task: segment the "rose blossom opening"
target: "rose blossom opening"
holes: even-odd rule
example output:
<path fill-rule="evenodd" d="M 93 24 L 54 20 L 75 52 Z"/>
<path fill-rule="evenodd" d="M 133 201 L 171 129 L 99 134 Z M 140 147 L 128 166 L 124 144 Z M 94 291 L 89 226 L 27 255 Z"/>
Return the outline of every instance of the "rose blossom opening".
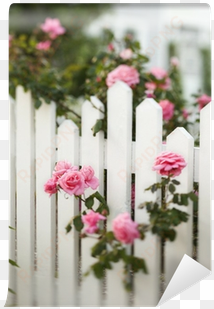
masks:
<path fill-rule="evenodd" d="M 157 67 L 155 67 L 151 69 L 150 72 L 157 80 L 161 80 L 167 77 L 168 77 L 168 75 L 167 71 L 164 70 L 164 69 Z"/>
<path fill-rule="evenodd" d="M 94 176 L 94 171 L 92 167 L 90 166 L 83 166 L 80 171 L 80 174 L 81 172 L 83 176 L 85 181 L 85 184 L 87 188 L 90 187 L 94 190 L 99 186 L 99 182 L 98 178 Z"/>
<path fill-rule="evenodd" d="M 44 190 L 47 194 L 48 192 L 50 197 L 51 195 L 56 193 L 58 191 L 57 187 L 57 183 L 55 179 L 52 178 L 48 180 L 44 185 Z"/>
<path fill-rule="evenodd" d="M 72 164 L 70 162 L 66 161 L 58 161 L 54 169 L 53 174 L 53 178 L 59 179 L 62 176 L 68 171 L 70 170 L 73 171 L 78 171 L 78 167 L 76 166 L 72 166 Z"/>
<path fill-rule="evenodd" d="M 181 173 L 184 167 L 186 167 L 187 164 L 182 156 L 178 154 L 172 152 L 164 151 L 166 152 L 161 152 L 156 158 L 153 166 L 152 169 L 153 170 L 160 174 L 164 176 L 173 176 L 171 177 L 179 176 Z"/>
<path fill-rule="evenodd" d="M 51 45 L 51 41 L 46 41 L 42 42 L 39 42 L 36 46 L 37 49 L 40 50 L 49 50 Z"/>
<path fill-rule="evenodd" d="M 206 105 L 211 102 L 212 98 L 211 100 L 211 97 L 205 94 L 201 95 L 200 97 L 198 97 L 196 101 L 199 103 L 199 110 L 200 110 Z"/>
<path fill-rule="evenodd" d="M 66 31 L 64 27 L 62 27 L 60 22 L 59 19 L 55 18 L 56 19 L 46 18 L 45 23 L 40 26 L 42 30 L 46 33 L 48 33 L 51 39 L 55 39 L 56 38 L 60 35 L 64 34 Z"/>
<path fill-rule="evenodd" d="M 140 82 L 139 75 L 138 71 L 133 67 L 126 65 L 119 65 L 118 67 L 109 73 L 108 74 L 106 80 L 106 85 L 109 87 L 111 87 L 114 83 L 118 81 L 122 81 L 126 83 L 130 87 L 135 85 L 139 83 Z"/>
<path fill-rule="evenodd" d="M 84 215 L 81 217 L 82 221 L 86 226 L 84 229 L 85 232 L 91 234 L 95 233 L 98 229 L 98 222 L 101 220 L 106 220 L 106 217 L 98 213 L 93 211 L 94 210 L 90 210 L 88 214 Z"/>
<path fill-rule="evenodd" d="M 79 171 L 75 171 L 69 170 L 60 178 L 59 178 L 58 182 L 60 186 L 64 191 L 70 195 L 81 195 L 84 193 L 85 189 L 85 181 L 83 175 Z"/>
<path fill-rule="evenodd" d="M 163 119 L 167 121 L 168 120 L 169 120 L 173 117 L 174 111 L 174 104 L 168 100 L 161 100 L 159 103 L 159 104 L 162 108 L 163 112 Z"/>
<path fill-rule="evenodd" d="M 115 236 L 116 239 L 122 243 L 127 244 L 132 244 L 136 238 L 140 238 L 140 234 L 137 228 L 138 226 L 138 224 L 132 220 L 129 213 L 121 213 L 123 214 L 119 214 L 113 221 L 113 232 Z"/>
<path fill-rule="evenodd" d="M 127 49 L 126 49 L 120 52 L 120 57 L 125 60 L 128 59 L 130 59 L 132 57 L 133 53 L 131 49 L 129 48 Z"/>

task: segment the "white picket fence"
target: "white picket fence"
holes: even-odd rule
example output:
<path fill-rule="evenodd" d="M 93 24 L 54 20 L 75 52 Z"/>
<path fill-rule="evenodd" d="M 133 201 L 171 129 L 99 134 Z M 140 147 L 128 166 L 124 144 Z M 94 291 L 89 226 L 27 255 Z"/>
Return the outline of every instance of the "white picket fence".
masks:
<path fill-rule="evenodd" d="M 95 109 L 88 100 L 82 105 L 82 133 L 80 138 L 78 127 L 70 120 L 65 120 L 56 131 L 55 104 L 43 104 L 38 110 L 34 110 L 30 92 L 25 93 L 21 86 L 17 87 L 16 102 L 11 99 L 10 164 L 10 225 L 16 227 L 16 231 L 10 229 L 10 259 L 16 260 L 20 268 L 9 266 L 9 287 L 15 291 L 16 295 L 8 294 L 7 305 L 28 306 L 129 306 L 129 296 L 122 286 L 123 273 L 122 264 L 117 263 L 113 270 L 107 272 L 105 283 L 106 292 L 104 294 L 104 284 L 91 275 L 79 283 L 80 269 L 83 274 L 94 261 L 90 254 L 90 249 L 96 240 L 86 238 L 79 242 L 78 233 L 74 230 L 66 236 L 65 227 L 71 218 L 79 213 L 78 201 L 73 197 L 66 199 L 63 194 L 49 198 L 42 188 L 44 184 L 51 176 L 56 160 L 67 160 L 76 165 L 91 165 L 100 181 L 99 191 L 102 195 L 104 191 L 104 169 L 107 169 L 107 201 L 110 208 L 110 216 L 107 223 L 110 229 L 113 218 L 118 214 L 131 209 L 131 175 L 135 173 L 135 221 L 148 223 L 148 216 L 145 210 L 138 209 L 138 205 L 144 201 L 156 199 L 158 193 L 144 192 L 144 189 L 153 183 L 159 181 L 159 176 L 152 169 L 155 156 L 165 147 L 184 156 L 188 164 L 178 179 L 181 183 L 180 192 L 184 193 L 192 190 L 193 180 L 199 182 L 199 262 L 210 269 L 211 254 L 210 249 L 210 171 L 211 167 L 210 148 L 211 104 L 201 110 L 200 135 L 200 149 L 194 147 L 193 137 L 183 128 L 177 128 L 168 136 L 166 145 L 162 146 L 162 109 L 153 99 L 145 99 L 136 109 L 136 141 L 132 143 L 132 90 L 122 82 L 117 82 L 108 92 L 108 137 L 106 141 L 102 131 L 93 137 L 91 129 L 97 119 L 102 119 L 104 106 L 96 97 L 91 97 Z M 144 241 L 136 240 L 134 244 L 135 255 L 146 259 L 149 271 L 148 275 L 141 273 L 134 275 L 134 295 L 132 295 L 132 306 L 156 306 L 160 296 L 160 243 L 156 236 L 149 234 Z M 166 245 L 166 279 L 168 283 L 185 253 L 192 257 L 192 205 L 182 208 L 190 214 L 189 222 L 178 227 L 178 235 L 175 241 Z M 92 192 L 88 188 L 87 195 Z"/>

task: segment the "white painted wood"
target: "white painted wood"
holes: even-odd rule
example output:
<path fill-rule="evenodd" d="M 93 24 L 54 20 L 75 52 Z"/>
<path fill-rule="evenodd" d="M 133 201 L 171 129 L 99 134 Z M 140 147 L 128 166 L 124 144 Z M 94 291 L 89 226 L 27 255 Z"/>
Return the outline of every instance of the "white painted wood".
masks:
<path fill-rule="evenodd" d="M 53 282 L 55 271 L 55 251 L 56 217 L 56 196 L 54 195 L 50 196 L 44 192 L 44 184 L 52 177 L 52 173 L 55 163 L 55 105 L 52 101 L 51 105 L 43 102 L 42 106 L 36 111 L 36 215 L 36 223 L 37 259 L 37 276 L 36 293 L 37 291 L 36 301 L 39 306 L 54 306 L 55 302 L 55 293 L 53 287 Z"/>
<path fill-rule="evenodd" d="M 17 177 L 16 181 L 17 197 L 17 262 L 21 269 L 17 269 L 17 301 L 20 306 L 33 306 L 33 287 L 32 285 L 34 272 L 33 270 L 34 264 L 34 209 L 35 205 L 34 200 L 34 179 L 35 175 L 34 170 L 34 109 L 30 92 L 25 92 L 21 86 L 18 86 L 16 91 L 17 125 L 16 136 L 17 140 L 16 151 L 16 171 Z"/>
<path fill-rule="evenodd" d="M 15 228 L 15 226 L 16 204 L 15 206 L 16 200 L 15 196 L 16 190 L 16 134 L 16 125 L 15 112 L 16 104 L 14 100 L 10 97 L 10 103 L 9 107 L 10 111 L 10 140 L 9 144 L 10 150 L 10 191 L 9 200 L 10 198 L 9 205 L 10 205 L 9 210 L 9 226 Z M 9 259 L 16 261 L 15 252 L 15 231 L 10 228 L 8 232 L 9 238 Z M 16 268 L 9 263 L 9 280 L 8 287 L 14 291 L 16 291 Z M 13 306 L 16 302 L 16 295 L 12 294 L 13 293 L 8 292 L 6 303 L 5 306 Z"/>
<path fill-rule="evenodd" d="M 75 306 L 77 303 L 78 281 L 79 236 L 79 233 L 73 228 L 71 232 L 67 234 L 65 228 L 70 220 L 75 216 L 79 214 L 79 202 L 73 195 L 66 199 L 62 191 L 61 193 L 58 193 L 58 279 L 58 291 L 57 306 Z M 70 120 L 65 120 L 58 129 L 58 135 L 57 139 L 58 143 L 58 157 L 57 161 L 69 161 L 74 165 L 79 166 L 79 128 Z"/>
<path fill-rule="evenodd" d="M 118 81 L 109 89 L 107 94 L 108 108 L 108 132 L 107 155 L 107 200 L 110 210 L 110 214 L 107 225 L 108 230 L 112 230 L 112 221 L 117 215 L 123 212 L 130 212 L 131 202 L 131 153 L 132 131 L 132 91 L 125 83 Z M 128 306 L 128 294 L 125 290 L 122 282 L 123 270 L 123 263 L 121 262 L 115 264 L 112 270 L 108 271 L 107 276 L 107 293 L 106 306 Z"/>
<path fill-rule="evenodd" d="M 103 195 L 103 181 L 104 169 L 103 170 L 104 161 L 103 163 L 104 139 L 103 132 L 100 132 L 94 137 L 91 129 L 94 125 L 97 119 L 102 119 L 104 115 L 103 113 L 104 107 L 102 103 L 95 97 L 91 97 L 92 104 L 88 101 L 85 102 L 82 107 L 82 134 L 81 147 L 82 165 L 89 165 L 93 168 L 95 172 L 95 176 L 98 177 L 100 185 L 98 189 L 99 193 Z M 102 284 L 100 280 L 95 278 L 94 275 L 90 275 L 87 277 L 83 277 L 81 289 L 81 293 L 80 306 L 101 306 L 102 302 Z M 95 258 L 91 257 L 90 252 L 91 247 L 95 244 L 96 240 L 89 238 L 83 238 L 82 241 L 82 275 L 89 269 L 89 266 L 96 262 Z M 85 192 L 85 196 L 86 198 L 90 195 L 96 191 L 89 188 Z M 94 205 L 94 209 L 100 205 L 96 202 Z M 83 208 L 83 210 L 87 208 Z"/>
<path fill-rule="evenodd" d="M 169 283 L 184 254 L 186 254 L 192 257 L 192 234 L 193 212 L 193 206 L 191 201 L 189 201 L 189 206 L 183 206 L 173 205 L 170 207 L 174 207 L 182 211 L 186 211 L 189 215 L 188 223 L 183 223 L 176 228 L 177 235 L 175 241 L 172 242 L 168 241 L 166 242 L 165 251 L 165 274 L 166 286 Z M 194 145 L 194 140 L 192 136 L 183 128 L 176 128 L 167 138 L 167 151 L 171 151 L 182 155 L 187 163 L 187 165 L 182 171 L 180 175 L 176 177 L 177 180 L 181 182 L 181 183 L 177 188 L 176 192 L 181 193 L 187 193 L 193 190 L 193 167 Z"/>
<path fill-rule="evenodd" d="M 153 194 L 149 191 L 143 191 L 152 184 L 160 181 L 160 176 L 155 172 L 151 170 L 154 163 L 155 158 L 162 148 L 162 108 L 152 99 L 146 99 L 136 108 L 136 142 L 135 165 L 136 174 L 135 183 L 135 220 L 139 223 L 149 223 L 149 218 L 146 209 L 139 209 L 138 207 L 142 202 L 149 201 L 154 201 L 159 197 L 160 199 L 161 192 L 157 192 Z M 160 243 L 159 238 L 151 233 L 147 233 L 145 241 L 135 240 L 134 251 L 136 256 L 145 259 L 149 273 L 147 276 L 141 272 L 134 275 L 134 287 L 135 293 L 134 302 L 134 306 L 156 306 L 158 302 L 159 298 L 160 282 L 159 284 L 160 268 Z"/>
<path fill-rule="evenodd" d="M 211 103 L 210 103 L 202 109 L 200 113 L 200 149 L 199 172 L 199 208 L 198 217 L 199 219 L 198 224 L 198 228 L 199 232 L 198 239 L 199 244 L 198 249 L 198 261 L 204 266 L 211 270 L 211 224 L 210 220 L 211 216 Z"/>

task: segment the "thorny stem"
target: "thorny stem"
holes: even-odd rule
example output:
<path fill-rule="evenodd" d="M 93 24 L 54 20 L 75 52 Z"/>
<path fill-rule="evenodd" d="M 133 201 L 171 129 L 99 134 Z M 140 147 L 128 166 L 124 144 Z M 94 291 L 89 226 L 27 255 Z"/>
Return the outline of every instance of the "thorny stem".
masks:
<path fill-rule="evenodd" d="M 79 115 L 74 111 L 70 109 L 66 106 L 63 104 L 59 102 L 55 102 L 64 109 L 65 109 L 65 111 L 73 113 L 74 115 L 80 119 L 81 119 L 81 116 Z"/>

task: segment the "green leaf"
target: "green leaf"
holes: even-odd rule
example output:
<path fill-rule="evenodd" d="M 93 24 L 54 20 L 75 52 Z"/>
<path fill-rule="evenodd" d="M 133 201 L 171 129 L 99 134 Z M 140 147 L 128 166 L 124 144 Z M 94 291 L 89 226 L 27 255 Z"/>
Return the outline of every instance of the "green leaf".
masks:
<path fill-rule="evenodd" d="M 83 224 L 81 219 L 81 215 L 76 216 L 73 220 L 73 223 L 77 231 L 80 232 L 84 226 L 84 224 Z"/>
<path fill-rule="evenodd" d="M 170 241 L 174 241 L 176 237 L 176 231 L 172 229 L 170 229 L 167 233 L 167 239 L 168 237 Z"/>
<path fill-rule="evenodd" d="M 9 225 L 9 229 L 14 230 L 15 232 L 16 229 L 10 226 Z"/>
<path fill-rule="evenodd" d="M 173 199 L 173 203 L 178 204 L 179 202 L 179 194 L 174 194 Z"/>
<path fill-rule="evenodd" d="M 103 278 L 104 276 L 104 267 L 98 262 L 96 263 L 91 266 L 91 267 L 94 272 L 94 275 L 99 279 Z"/>
<path fill-rule="evenodd" d="M 69 224 L 65 227 L 66 231 L 66 235 L 67 234 L 72 230 L 72 226 L 71 223 L 67 223 Z"/>
<path fill-rule="evenodd" d="M 93 134 L 93 136 L 96 136 L 97 133 L 103 129 L 103 120 L 102 119 L 98 119 L 95 124 L 92 128 Z"/>
<path fill-rule="evenodd" d="M 178 185 L 181 183 L 175 179 L 173 179 L 172 182 L 173 184 Z"/>
<path fill-rule="evenodd" d="M 85 201 L 85 206 L 89 209 L 91 209 L 92 208 L 94 204 L 94 200 L 93 196 L 89 196 Z"/>
<path fill-rule="evenodd" d="M 105 249 L 106 251 L 106 244 L 104 240 L 102 240 L 100 241 L 91 248 L 91 254 L 94 258 L 95 257 L 99 255 L 101 255 L 101 254 Z"/>
<path fill-rule="evenodd" d="M 188 194 L 181 194 L 181 205 L 188 206 Z"/>
<path fill-rule="evenodd" d="M 36 99 L 38 100 L 35 100 L 34 106 L 37 110 L 42 104 L 42 101 L 40 99 Z"/>
<path fill-rule="evenodd" d="M 12 289 L 8 288 L 8 291 L 13 294 L 16 295 L 16 294 Z"/>
<path fill-rule="evenodd" d="M 9 258 L 9 263 L 13 266 L 20 268 L 16 262 L 10 259 Z"/>
<path fill-rule="evenodd" d="M 107 241 L 111 242 L 111 241 L 115 240 L 115 237 L 113 232 L 112 231 L 108 231 L 110 232 L 107 232 L 105 236 L 107 240 Z"/>
<path fill-rule="evenodd" d="M 198 201 L 198 197 L 194 192 L 190 192 L 188 195 L 190 199 L 194 202 L 197 202 Z"/>
<path fill-rule="evenodd" d="M 172 193 L 174 193 L 176 189 L 174 185 L 172 183 L 169 185 L 169 189 L 170 193 L 174 194 Z"/>

